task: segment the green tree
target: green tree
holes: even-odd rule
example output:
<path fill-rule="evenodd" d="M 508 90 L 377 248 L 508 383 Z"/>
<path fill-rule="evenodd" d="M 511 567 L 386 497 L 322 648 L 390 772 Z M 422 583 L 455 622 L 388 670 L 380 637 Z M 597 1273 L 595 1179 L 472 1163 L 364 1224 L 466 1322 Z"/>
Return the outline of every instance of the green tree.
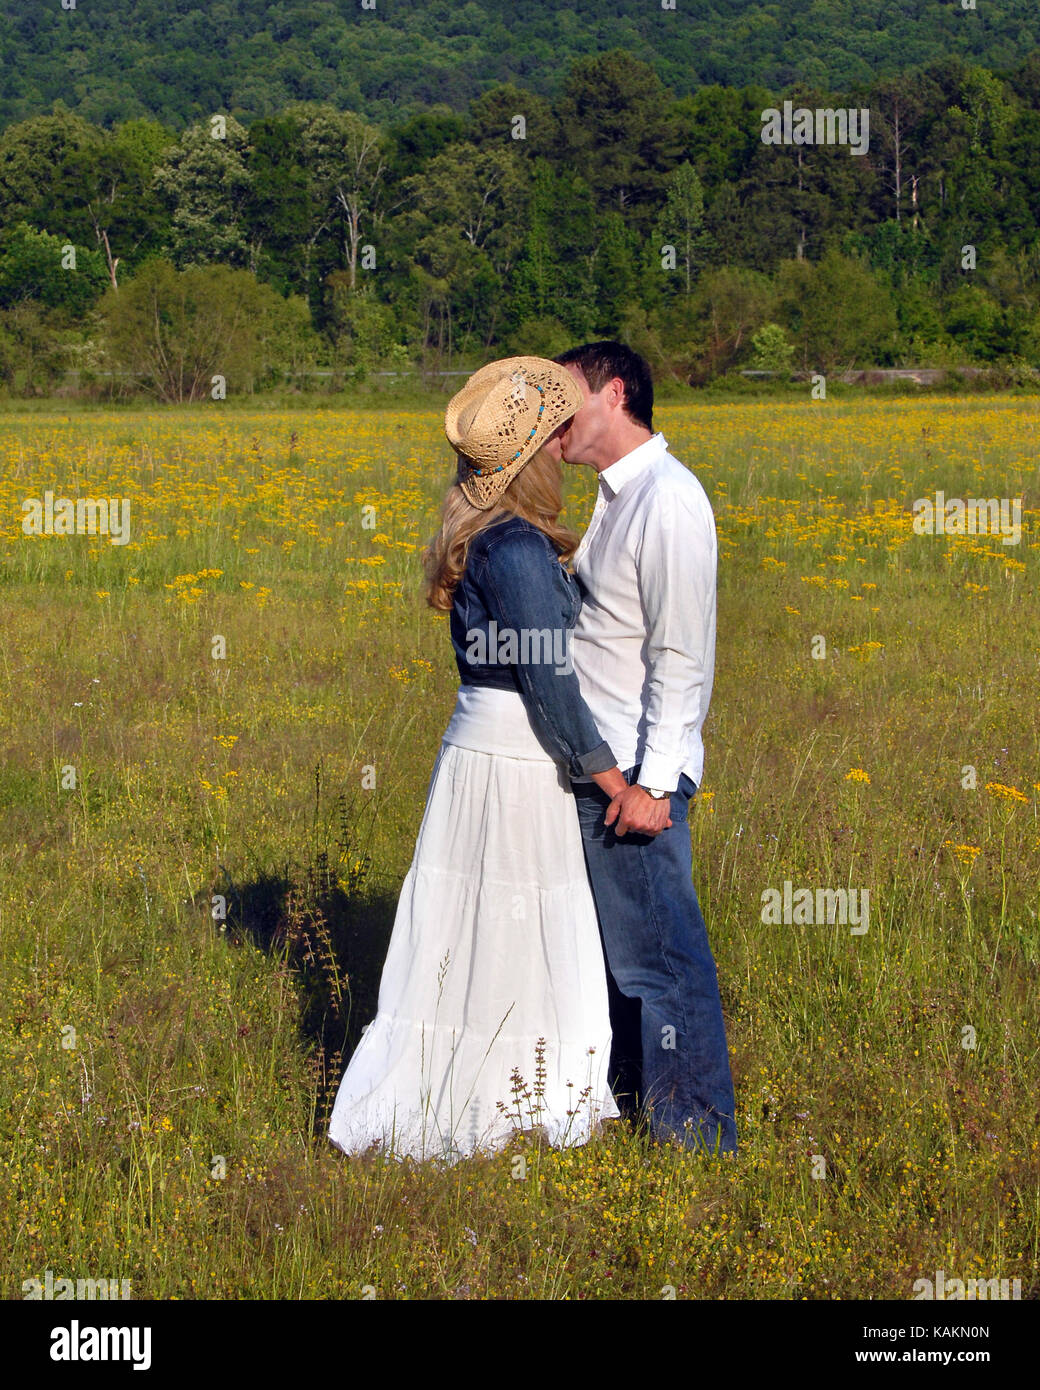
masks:
<path fill-rule="evenodd" d="M 20 384 L 22 394 L 29 397 L 49 394 L 60 381 L 66 367 L 66 355 L 52 318 L 40 304 L 27 299 L 0 310 L 0 381 L 6 390 L 12 391 Z"/>
<path fill-rule="evenodd" d="M 256 385 L 271 380 L 281 364 L 275 356 L 279 342 L 299 323 L 298 310 L 287 310 L 285 303 L 270 287 L 260 284 L 251 273 L 222 266 L 191 267 L 181 272 L 166 260 L 151 260 L 117 292 L 109 289 L 100 307 L 106 357 L 116 369 L 126 372 L 134 385 L 165 402 L 196 401 L 211 395 L 214 377 L 223 377 L 228 392 L 252 391 Z"/>
<path fill-rule="evenodd" d="M 79 246 L 94 246 L 104 255 L 109 283 L 116 286 L 119 261 L 131 261 L 140 248 L 156 250 L 162 235 L 162 210 L 151 189 L 154 168 L 173 138 L 160 124 L 145 120 L 129 121 L 110 132 L 99 130 L 59 107 L 54 114 L 29 121 L 6 131 L 0 139 L 0 220 L 8 226 L 20 220 L 72 240 Z"/>
<path fill-rule="evenodd" d="M 558 106 L 563 154 L 571 165 L 581 170 L 601 211 L 620 213 L 641 234 L 649 233 L 661 196 L 665 176 L 678 160 L 680 149 L 678 129 L 666 90 L 651 66 L 617 50 L 575 62 L 572 67 Z"/>
<path fill-rule="evenodd" d="M 94 230 L 81 196 L 79 169 L 84 160 L 96 159 L 103 143 L 102 134 L 89 123 L 56 102 L 54 112 L 13 125 L 0 134 L 0 224 L 7 226 L 20 221 L 86 245 Z"/>
<path fill-rule="evenodd" d="M 180 268 L 218 262 L 234 267 L 254 267 L 258 247 L 251 239 L 245 216 L 251 192 L 251 177 L 247 163 L 248 133 L 234 118 L 227 117 L 222 126 L 213 121 L 193 125 L 185 131 L 177 145 L 168 149 L 155 169 L 154 185 L 170 213 L 169 251 L 173 263 Z"/>
<path fill-rule="evenodd" d="M 957 287 L 947 299 L 944 314 L 944 328 L 966 356 L 975 361 L 991 361 L 997 356 L 1001 333 L 1001 312 L 998 304 L 979 284 L 965 283 Z"/>
<path fill-rule="evenodd" d="M 396 326 L 393 313 L 389 306 L 379 302 L 370 285 L 357 291 L 349 284 L 349 277 L 345 271 L 337 271 L 328 276 L 331 302 L 330 329 L 334 344 L 336 362 L 349 368 L 354 379 L 361 380 L 384 359 L 388 357 L 396 343 Z"/>
<path fill-rule="evenodd" d="M 889 291 L 876 279 L 867 262 L 830 251 L 817 263 L 794 259 L 782 262 L 777 274 L 777 300 L 779 315 L 795 342 L 804 368 L 827 371 L 841 364 L 851 368 L 854 363 L 893 351 L 897 321 Z"/>
<path fill-rule="evenodd" d="M 300 130 L 300 161 L 307 174 L 313 220 L 308 244 L 313 247 L 324 233 L 332 230 L 341 253 L 335 268 L 346 268 L 351 291 L 357 290 L 361 248 L 367 238 L 375 236 L 381 213 L 379 195 L 390 146 L 382 132 L 353 113 L 317 103 L 296 103 L 288 111 Z"/>
<path fill-rule="evenodd" d="M 793 345 L 789 343 L 783 328 L 771 322 L 763 325 L 752 337 L 751 342 L 753 350 L 752 367 L 758 370 L 788 375 L 795 350 Z"/>
<path fill-rule="evenodd" d="M 391 127 L 388 132 L 389 144 L 386 173 L 387 181 L 393 185 L 420 172 L 427 162 L 449 145 L 467 139 L 467 121 L 445 104 L 438 103 L 416 113 L 406 120 Z"/>
<path fill-rule="evenodd" d="M 104 292 L 107 276 L 104 258 L 100 252 L 74 246 L 75 266 L 65 264 L 70 258 L 63 238 L 35 230 L 23 221 L 10 230 L 5 238 L 0 259 L 0 306 L 9 307 L 23 300 L 33 300 L 43 308 L 62 311 L 67 321 L 82 317 Z"/>
<path fill-rule="evenodd" d="M 602 221 L 597 215 L 588 183 L 569 171 L 556 170 L 545 160 L 537 160 L 531 175 L 521 218 L 526 216 L 527 228 L 501 321 L 515 337 L 524 321 L 555 320 L 563 324 L 571 339 L 585 340 L 594 334 L 602 317 L 597 269 L 598 262 L 602 273 L 601 240 Z"/>
<path fill-rule="evenodd" d="M 713 231 L 720 240 L 722 253 L 739 246 L 739 260 L 771 271 L 783 257 L 819 259 L 835 236 L 869 227 L 874 221 L 872 203 L 878 175 L 868 155 L 853 155 L 846 144 L 765 145 L 760 138 L 746 173 L 734 188 L 740 211 L 735 218 L 731 209 L 712 208 Z M 812 88 L 796 88 L 790 96 L 796 106 L 813 110 L 841 107 L 842 102 L 831 94 Z"/>
<path fill-rule="evenodd" d="M 540 319 L 551 315 L 560 291 L 552 233 L 555 207 L 554 198 L 558 178 L 546 160 L 540 159 L 535 164 L 530 179 L 527 230 L 512 286 L 513 310 L 518 321 Z"/>
<path fill-rule="evenodd" d="M 702 381 L 733 366 L 747 350 L 753 333 L 767 321 L 772 307 L 773 291 L 769 278 L 762 273 L 741 267 L 725 266 L 703 274 L 690 301 L 680 301 L 668 326 L 670 339 L 679 346 L 686 342 L 693 380 Z"/>
<path fill-rule="evenodd" d="M 706 238 L 703 231 L 704 207 L 704 194 L 701 182 L 694 168 L 687 160 L 668 176 L 665 186 L 666 197 L 658 228 L 667 245 L 675 245 L 678 262 L 684 273 L 685 293 L 689 295 L 695 275 L 706 254 Z"/>
<path fill-rule="evenodd" d="M 248 163 L 250 182 L 243 215 L 256 248 L 256 274 L 284 294 L 292 291 L 306 294 L 309 288 L 307 259 L 302 249 L 307 247 L 312 225 L 312 209 L 307 171 L 300 159 L 301 132 L 298 123 L 289 116 L 273 116 L 257 120 L 249 129 Z"/>
<path fill-rule="evenodd" d="M 401 219 L 411 244 L 409 259 L 422 270 L 428 291 L 440 286 L 434 298 L 425 297 L 427 304 L 440 306 L 427 326 L 435 326 L 439 351 L 446 350 L 450 356 L 455 345 L 465 348 L 469 339 L 486 347 L 503 324 L 502 287 L 511 276 L 524 242 L 524 210 L 528 187 L 525 164 L 509 147 L 480 149 L 467 142 L 446 148 L 404 186 L 408 205 Z"/>
<path fill-rule="evenodd" d="M 722 183 L 736 183 L 747 173 L 752 159 L 761 145 L 761 111 L 772 104 L 772 98 L 764 87 L 730 88 L 717 85 L 708 85 L 674 103 L 672 113 L 678 129 L 681 146 L 707 189 L 713 191 Z"/>
<path fill-rule="evenodd" d="M 168 213 L 164 209 L 155 189 L 155 172 L 167 152 L 176 142 L 173 134 L 158 122 L 143 119 L 124 122 L 106 135 L 95 160 L 83 169 L 81 193 L 97 244 L 103 250 L 111 285 L 118 286 L 117 271 L 120 264 L 126 269 L 132 269 L 141 257 L 157 253 L 170 229 Z"/>
<path fill-rule="evenodd" d="M 924 119 L 930 103 L 934 105 L 937 94 L 920 74 L 903 73 L 876 83 L 869 95 L 872 146 L 876 148 L 875 160 L 886 199 L 881 214 L 885 219 L 892 218 L 897 225 L 908 215 L 912 229 L 917 230 L 919 215 L 917 200 Z"/>
<path fill-rule="evenodd" d="M 507 355 L 535 355 L 552 359 L 572 345 L 572 336 L 559 319 L 550 314 L 524 320 L 505 340 L 504 348 Z"/>
<path fill-rule="evenodd" d="M 507 145 L 514 146 L 518 153 L 535 159 L 552 155 L 558 141 L 559 129 L 551 104 L 544 98 L 511 84 L 502 84 L 491 88 L 470 103 L 467 135 L 470 141 L 479 147 Z M 513 134 L 522 128 L 513 119 L 518 116 L 523 116 L 523 136 Z"/>
<path fill-rule="evenodd" d="M 611 212 L 601 219 L 600 239 L 594 269 L 595 300 L 598 316 L 596 332 L 604 337 L 616 336 L 628 309 L 638 301 L 638 279 L 639 251 L 635 236 L 619 212 Z"/>

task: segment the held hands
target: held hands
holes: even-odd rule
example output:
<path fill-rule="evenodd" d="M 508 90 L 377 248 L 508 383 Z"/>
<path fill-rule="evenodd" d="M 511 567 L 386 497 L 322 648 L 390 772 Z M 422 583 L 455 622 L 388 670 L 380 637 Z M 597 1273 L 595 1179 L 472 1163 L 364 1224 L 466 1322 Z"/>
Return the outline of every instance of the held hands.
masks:
<path fill-rule="evenodd" d="M 627 785 L 613 797 L 605 815 L 605 824 L 609 827 L 616 821 L 615 834 L 620 837 L 630 830 L 640 834 L 655 835 L 672 826 L 670 815 L 670 798 L 656 799 L 638 785 Z"/>

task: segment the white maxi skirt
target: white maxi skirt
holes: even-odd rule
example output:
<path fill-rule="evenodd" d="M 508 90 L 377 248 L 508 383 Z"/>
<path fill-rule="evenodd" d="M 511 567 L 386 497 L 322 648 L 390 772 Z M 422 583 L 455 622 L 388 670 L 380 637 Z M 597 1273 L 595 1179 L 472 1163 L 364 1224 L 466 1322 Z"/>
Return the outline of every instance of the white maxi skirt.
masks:
<path fill-rule="evenodd" d="M 402 888 L 379 990 L 377 1010 L 342 1077 L 330 1122 L 329 1138 L 348 1154 L 378 1146 L 394 1156 L 447 1160 L 499 1149 L 517 1132 L 542 1127 L 551 1145 L 584 1144 L 600 1120 L 619 1114 L 607 1080 L 611 1036 L 604 961 L 576 812 L 565 773 L 541 746 L 519 693 L 463 685 L 435 762 L 414 855 Z"/>

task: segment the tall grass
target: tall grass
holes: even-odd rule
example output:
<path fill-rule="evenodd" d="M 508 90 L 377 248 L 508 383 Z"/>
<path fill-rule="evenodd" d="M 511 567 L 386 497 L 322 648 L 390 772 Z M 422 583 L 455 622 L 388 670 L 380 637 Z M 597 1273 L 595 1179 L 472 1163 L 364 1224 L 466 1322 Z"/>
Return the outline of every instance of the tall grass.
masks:
<path fill-rule="evenodd" d="M 380 966 L 457 680 L 444 621 L 422 605 L 418 555 L 451 472 L 437 416 L 428 412 L 102 412 L 8 415 L 0 444 L 0 586 L 5 620 L 0 656 L 0 1066 L 4 1288 L 15 1298 L 34 1275 L 130 1278 L 134 1297 L 601 1297 L 908 1298 L 918 1277 L 1018 1277 L 1035 1297 L 1040 1219 L 1037 1059 L 1040 886 L 1036 402 L 1013 398 L 751 403 L 662 409 L 658 424 L 713 500 L 720 540 L 718 653 L 704 783 L 691 811 L 696 879 L 718 963 L 738 1096 L 741 1154 L 719 1163 L 660 1147 L 616 1124 L 585 1147 L 553 1152 L 532 1140 L 450 1169 L 342 1156 L 324 1134 L 341 1067 L 374 1009 Z M 45 493 L 130 497 L 132 541 L 22 536 L 21 500 Z M 940 488 L 950 497 L 1024 497 L 1023 541 L 915 536 L 909 506 Z M 870 890 L 868 931 L 836 923 L 765 925 L 761 894 L 784 885 Z M 581 526 L 591 512 L 592 477 L 568 471 L 568 519 Z"/>

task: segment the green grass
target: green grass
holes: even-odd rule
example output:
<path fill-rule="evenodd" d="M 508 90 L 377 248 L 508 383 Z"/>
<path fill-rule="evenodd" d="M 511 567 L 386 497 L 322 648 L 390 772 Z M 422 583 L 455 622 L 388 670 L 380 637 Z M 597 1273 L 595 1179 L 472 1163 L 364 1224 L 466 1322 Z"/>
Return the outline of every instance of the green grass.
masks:
<path fill-rule="evenodd" d="M 1038 488 L 1036 400 L 947 398 L 666 406 L 659 425 L 710 493 L 720 533 L 718 654 L 703 787 L 690 812 L 696 879 L 718 964 L 737 1089 L 741 1154 L 717 1163 L 656 1147 L 616 1126 L 585 1148 L 555 1152 L 526 1139 L 509 1152 L 449 1170 L 343 1157 L 324 1136 L 345 1052 L 373 1013 L 379 968 L 457 679 L 444 623 L 422 605 L 417 557 L 451 470 L 434 412 L 26 412 L 4 418 L 0 496 L 0 808 L 0 1226 L 8 1297 L 31 1277 L 118 1277 L 143 1298 L 661 1298 L 910 1298 L 916 1278 L 1019 1277 L 1024 1297 L 1036 1296 L 1040 1209 L 1037 1064 L 1040 943 Z M 20 500 L 47 490 L 132 497 L 132 543 L 21 536 Z M 913 536 L 909 504 L 940 487 L 947 495 L 1024 497 L 1023 542 Z M 870 927 L 763 924 L 762 892 L 794 885 L 870 889 Z M 591 512 L 592 477 L 575 469 L 567 476 L 568 519 L 581 526 Z"/>

